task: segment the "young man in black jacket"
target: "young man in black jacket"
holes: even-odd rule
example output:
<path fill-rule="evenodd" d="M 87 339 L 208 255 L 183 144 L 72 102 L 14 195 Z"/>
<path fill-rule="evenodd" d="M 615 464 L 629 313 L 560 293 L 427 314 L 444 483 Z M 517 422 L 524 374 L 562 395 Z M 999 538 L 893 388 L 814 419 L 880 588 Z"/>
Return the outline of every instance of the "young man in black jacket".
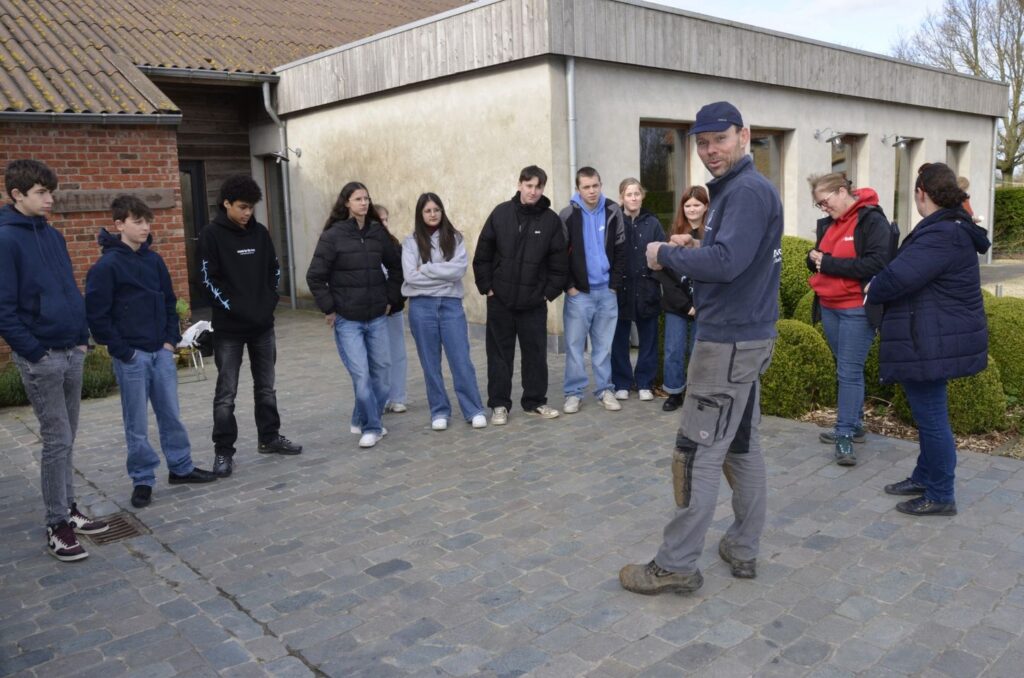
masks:
<path fill-rule="evenodd" d="M 293 443 L 279 433 L 280 422 L 274 386 L 276 354 L 274 311 L 277 305 L 280 269 L 274 246 L 267 229 L 253 219 L 253 209 L 263 196 L 253 178 L 235 174 L 224 181 L 219 196 L 219 215 L 200 233 L 199 244 L 203 286 L 211 302 L 215 361 L 218 371 L 214 402 L 214 422 L 212 438 L 215 446 L 214 473 L 221 477 L 231 476 L 237 431 L 234 408 L 243 349 L 247 348 L 254 378 L 255 419 L 258 431 L 258 452 L 291 455 L 301 454 L 302 447 Z"/>
<path fill-rule="evenodd" d="M 531 165 L 521 171 L 516 195 L 509 201 L 499 204 L 487 219 L 479 238 L 473 261 L 473 267 L 477 288 L 487 299 L 486 342 L 488 361 L 488 407 L 493 408 L 492 425 L 506 425 L 511 402 L 511 383 L 517 337 L 522 353 L 521 365 L 523 390 L 521 405 L 526 412 L 550 419 L 559 416 L 559 411 L 547 405 L 548 376 L 546 358 L 546 338 L 547 302 L 556 299 L 565 287 L 568 263 L 563 229 L 559 218 L 550 208 L 550 202 L 543 194 L 548 175 L 541 168 Z"/>

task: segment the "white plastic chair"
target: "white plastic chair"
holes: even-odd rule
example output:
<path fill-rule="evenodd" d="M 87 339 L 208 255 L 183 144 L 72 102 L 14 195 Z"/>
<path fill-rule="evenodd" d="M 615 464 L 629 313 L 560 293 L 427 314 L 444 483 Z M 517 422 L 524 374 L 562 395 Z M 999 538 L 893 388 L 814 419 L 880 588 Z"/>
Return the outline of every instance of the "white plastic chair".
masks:
<path fill-rule="evenodd" d="M 213 328 L 210 322 L 204 320 L 196 322 L 192 325 L 183 333 L 182 338 L 177 345 L 177 349 L 188 349 L 191 357 L 193 375 L 198 380 L 206 380 L 204 359 L 197 344 L 198 337 L 205 332 L 212 332 Z"/>

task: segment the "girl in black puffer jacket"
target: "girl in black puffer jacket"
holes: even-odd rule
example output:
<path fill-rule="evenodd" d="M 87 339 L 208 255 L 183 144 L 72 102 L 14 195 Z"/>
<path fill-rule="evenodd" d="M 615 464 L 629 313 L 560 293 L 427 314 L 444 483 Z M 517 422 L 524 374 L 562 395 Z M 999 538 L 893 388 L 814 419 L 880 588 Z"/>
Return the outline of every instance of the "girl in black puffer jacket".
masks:
<path fill-rule="evenodd" d="M 390 355 L 386 317 L 391 308 L 402 303 L 401 286 L 403 280 L 400 254 L 391 235 L 380 221 L 365 186 L 358 182 L 349 182 L 341 191 L 320 237 L 307 273 L 307 284 L 318 306 L 326 315 L 326 323 L 333 327 L 337 349 L 352 378 L 356 401 L 353 419 L 361 432 L 360 447 L 373 447 L 386 432 L 381 421 L 390 386 Z"/>

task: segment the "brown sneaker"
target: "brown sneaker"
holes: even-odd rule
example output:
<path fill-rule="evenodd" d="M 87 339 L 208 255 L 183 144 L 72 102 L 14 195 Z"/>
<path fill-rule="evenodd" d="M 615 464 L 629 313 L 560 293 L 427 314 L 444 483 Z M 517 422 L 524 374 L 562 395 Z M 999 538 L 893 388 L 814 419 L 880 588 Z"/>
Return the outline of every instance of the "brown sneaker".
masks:
<path fill-rule="evenodd" d="M 691 574 L 676 573 L 660 568 L 653 559 L 649 564 L 628 564 L 620 570 L 619 577 L 621 586 L 625 589 L 632 592 L 647 595 L 654 595 L 665 592 L 690 593 L 699 589 L 703 583 L 703 578 L 699 570 Z"/>
<path fill-rule="evenodd" d="M 733 556 L 729 548 L 724 539 L 719 542 L 719 554 L 722 560 L 731 565 L 731 573 L 733 577 L 751 579 L 756 578 L 756 559 L 746 560 L 741 560 Z"/>

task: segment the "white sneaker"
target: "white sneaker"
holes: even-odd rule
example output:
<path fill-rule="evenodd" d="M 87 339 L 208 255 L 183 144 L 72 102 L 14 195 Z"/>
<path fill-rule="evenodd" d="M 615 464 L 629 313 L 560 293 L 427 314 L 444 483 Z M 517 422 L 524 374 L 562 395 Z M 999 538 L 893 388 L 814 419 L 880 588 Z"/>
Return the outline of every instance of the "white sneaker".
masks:
<path fill-rule="evenodd" d="M 616 399 L 621 400 L 628 400 L 629 396 L 629 391 L 625 389 L 621 389 L 616 391 L 615 391 L 614 395 Z M 641 395 L 643 392 L 641 390 Z"/>
<path fill-rule="evenodd" d="M 362 435 L 359 441 L 359 447 L 364 448 L 370 448 L 374 446 L 387 434 L 387 429 L 383 427 L 380 433 L 369 432 Z"/>
<path fill-rule="evenodd" d="M 473 428 L 477 429 L 486 428 L 487 426 L 487 419 L 485 415 L 481 413 L 473 417 L 471 422 Z"/>
<path fill-rule="evenodd" d="M 504 407 L 494 407 L 492 415 L 491 424 L 496 426 L 505 425 L 508 423 L 508 415 L 509 417 L 508 409 Z"/>
<path fill-rule="evenodd" d="M 639 400 L 644 401 L 650 401 L 654 399 L 654 395 L 652 391 L 647 389 L 639 389 Z"/>
<path fill-rule="evenodd" d="M 534 409 L 526 412 L 529 414 L 536 415 L 546 419 L 553 419 L 561 416 L 558 410 L 547 405 L 548 404 L 543 404 Z"/>
<path fill-rule="evenodd" d="M 362 432 L 361 427 L 353 425 L 350 425 L 350 433 L 355 434 L 361 434 Z"/>
<path fill-rule="evenodd" d="M 567 414 L 576 413 L 580 410 L 581 399 L 577 396 L 572 395 L 567 397 L 562 410 Z"/>
<path fill-rule="evenodd" d="M 431 428 L 435 431 L 441 431 L 446 430 L 448 426 L 447 419 L 442 417 L 438 417 L 432 421 Z"/>
<path fill-rule="evenodd" d="M 610 389 L 604 391 L 599 399 L 606 410 L 613 411 L 617 411 L 621 410 L 621 405 L 616 398 L 614 393 Z"/>
<path fill-rule="evenodd" d="M 403 403 L 389 403 L 385 410 L 395 413 L 403 413 L 407 411 L 407 406 Z"/>

